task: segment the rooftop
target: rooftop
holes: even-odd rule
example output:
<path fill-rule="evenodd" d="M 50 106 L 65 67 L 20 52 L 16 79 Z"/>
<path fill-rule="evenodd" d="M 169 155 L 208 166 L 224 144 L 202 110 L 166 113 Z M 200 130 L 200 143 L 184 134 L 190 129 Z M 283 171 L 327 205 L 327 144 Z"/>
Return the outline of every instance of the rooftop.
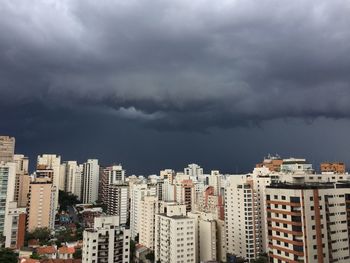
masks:
<path fill-rule="evenodd" d="M 269 186 L 267 186 L 267 188 L 282 189 L 325 189 L 344 188 L 350 188 L 350 181 L 339 182 L 339 180 L 337 183 L 325 182 L 317 182 L 297 183 L 293 183 L 283 182 L 273 183 Z"/>

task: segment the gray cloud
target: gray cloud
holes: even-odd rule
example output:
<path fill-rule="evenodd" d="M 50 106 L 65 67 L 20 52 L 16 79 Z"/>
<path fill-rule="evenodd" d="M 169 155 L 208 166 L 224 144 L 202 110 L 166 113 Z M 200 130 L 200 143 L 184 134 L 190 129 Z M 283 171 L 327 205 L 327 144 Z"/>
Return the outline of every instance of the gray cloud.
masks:
<path fill-rule="evenodd" d="M 208 1 L 204 0 L 188 1 L 183 0 L 119 1 L 24 1 L 16 0 L 0 2 L 0 102 L 7 106 L 41 102 L 47 106 L 78 110 L 86 109 L 146 123 L 149 127 L 194 130 L 205 130 L 211 127 L 231 127 L 254 124 L 264 121 L 285 118 L 346 118 L 350 117 L 350 48 L 349 44 L 350 4 L 346 1 L 253 1 Z"/>

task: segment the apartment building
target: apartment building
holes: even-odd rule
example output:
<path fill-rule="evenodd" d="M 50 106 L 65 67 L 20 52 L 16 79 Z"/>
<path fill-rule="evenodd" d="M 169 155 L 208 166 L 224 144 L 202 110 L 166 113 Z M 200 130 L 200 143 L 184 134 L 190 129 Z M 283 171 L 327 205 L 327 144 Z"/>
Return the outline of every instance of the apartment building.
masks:
<path fill-rule="evenodd" d="M 267 231 L 265 225 L 266 220 L 264 202 L 266 186 L 271 183 L 270 170 L 265 167 L 262 168 L 255 168 L 252 174 L 242 175 L 232 175 L 228 177 L 229 184 L 225 190 L 225 216 L 226 238 L 227 252 L 238 256 L 244 258 L 250 263 L 266 250 L 266 235 Z"/>
<path fill-rule="evenodd" d="M 162 263 L 179 263 L 196 262 L 196 250 L 197 246 L 196 241 L 196 219 L 187 217 L 186 214 L 186 206 L 173 204 L 174 205 L 167 205 L 164 209 L 164 213 L 157 214 L 155 220 L 155 257 L 156 261 L 160 261 Z"/>
<path fill-rule="evenodd" d="M 345 164 L 342 162 L 324 162 L 320 164 L 320 167 L 321 173 L 330 173 L 345 174 L 346 170 Z"/>
<path fill-rule="evenodd" d="M 51 229 L 55 228 L 54 227 L 55 213 L 55 208 L 56 188 L 53 184 L 51 178 L 46 176 L 37 177 L 31 182 L 29 187 L 28 204 L 27 211 L 28 215 L 27 226 L 27 231 L 31 232 L 32 231 L 39 227 L 47 227 Z"/>
<path fill-rule="evenodd" d="M 8 162 L 13 160 L 15 148 L 15 139 L 14 137 L 4 136 L 0 136 L 0 162 Z"/>
<path fill-rule="evenodd" d="M 108 196 L 106 201 L 107 209 L 107 214 L 112 215 L 118 216 L 120 224 L 127 224 L 127 223 L 129 219 L 129 188 L 128 184 L 124 183 L 122 184 L 110 184 L 108 187 Z"/>
<path fill-rule="evenodd" d="M 299 262 L 318 263 L 341 262 L 345 263 L 350 261 L 349 239 L 350 223 L 350 183 L 315 182 L 299 184 L 293 183 L 276 183 L 267 187 L 266 192 L 266 203 L 268 234 L 268 253 L 270 262 L 286 262 L 290 263 Z"/>
<path fill-rule="evenodd" d="M 145 199 L 143 198 L 146 196 L 156 196 L 157 192 L 157 188 L 156 185 L 150 184 L 143 183 L 139 184 L 134 184 L 131 186 L 130 201 L 130 221 L 131 237 L 134 241 L 135 237 L 139 234 L 139 226 L 140 222 L 139 218 L 140 208 L 140 202 Z"/>
<path fill-rule="evenodd" d="M 83 235 L 82 262 L 85 263 L 130 263 L 130 230 L 120 226 L 119 221 L 119 217 L 115 216 L 102 216 L 94 218 L 94 227 L 89 229 L 85 229 Z"/>
<path fill-rule="evenodd" d="M 154 251 L 155 229 L 155 216 L 157 212 L 158 214 L 158 200 L 156 196 L 145 196 L 143 200 L 140 201 L 139 214 L 138 221 L 139 219 L 139 243 L 144 246 Z"/>
<path fill-rule="evenodd" d="M 18 248 L 23 246 L 25 230 L 24 229 L 25 227 L 26 209 L 17 207 L 17 202 L 15 199 L 15 192 L 16 170 L 16 162 L 0 162 L 0 233 L 4 238 L 5 247 L 12 248 Z"/>
<path fill-rule="evenodd" d="M 99 172 L 100 167 L 97 159 L 88 159 L 87 162 L 83 163 L 82 182 L 82 194 L 81 201 L 84 203 L 94 203 L 98 200 L 99 182 L 99 176 L 100 170 Z"/>

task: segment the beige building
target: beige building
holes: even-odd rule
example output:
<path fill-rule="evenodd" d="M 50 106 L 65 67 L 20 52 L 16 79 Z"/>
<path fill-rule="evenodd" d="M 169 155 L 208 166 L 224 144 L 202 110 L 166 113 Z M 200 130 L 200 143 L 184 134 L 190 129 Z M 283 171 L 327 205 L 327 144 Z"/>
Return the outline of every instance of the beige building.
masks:
<path fill-rule="evenodd" d="M 57 210 L 58 206 L 58 199 L 60 183 L 60 176 L 61 156 L 54 154 L 44 154 L 37 157 L 37 167 L 46 167 L 46 169 L 51 169 L 53 173 L 52 174 L 52 184 L 54 187 L 55 194 L 54 207 L 55 211 Z"/>
<path fill-rule="evenodd" d="M 244 258 L 250 262 L 257 258 L 259 254 L 266 251 L 266 220 L 264 202 L 266 187 L 270 184 L 272 179 L 269 174 L 270 170 L 265 167 L 261 168 L 255 168 L 253 174 L 241 175 L 232 175 L 228 177 L 228 185 L 225 190 L 225 219 L 227 252 L 238 256 Z"/>
<path fill-rule="evenodd" d="M 164 213 L 158 214 L 156 215 L 155 224 L 155 260 L 164 263 L 179 263 L 196 262 L 196 248 L 197 250 L 196 238 L 195 219 L 186 216 L 186 205 L 167 205 L 164 209 Z"/>
<path fill-rule="evenodd" d="M 56 187 L 52 183 L 51 179 L 47 177 L 37 177 L 34 181 L 30 183 L 29 190 L 28 212 L 27 229 L 30 232 L 39 227 L 47 227 L 52 229 L 54 228 L 55 212 L 55 207 Z"/>
<path fill-rule="evenodd" d="M 0 163 L 1 161 L 5 162 L 12 161 L 14 156 L 15 146 L 15 139 L 14 137 L 4 136 L 0 136 Z"/>
<path fill-rule="evenodd" d="M 268 238 L 268 254 L 271 262 L 288 262 L 292 263 L 297 262 L 319 263 L 340 262 L 346 263 L 350 261 L 349 241 L 350 221 L 350 183 L 313 183 L 301 184 L 279 183 L 268 186 L 266 191 Z"/>
<path fill-rule="evenodd" d="M 28 202 L 29 185 L 30 181 L 30 177 L 28 173 L 29 161 L 28 157 L 25 156 L 20 154 L 15 154 L 14 157 L 14 161 L 16 164 L 16 174 L 15 191 L 15 195 L 14 199 L 17 203 L 19 208 L 20 207 L 26 207 Z"/>
<path fill-rule="evenodd" d="M 25 209 L 17 209 L 17 202 L 13 199 L 15 199 L 15 190 L 16 168 L 16 162 L 0 162 L 0 228 L 0 233 L 5 239 L 5 247 L 17 248 L 23 244 L 24 234 L 24 230 L 21 226 L 25 225 L 23 220 L 18 220 L 20 214 L 25 213 Z M 23 219 L 22 215 L 20 219 Z"/>
<path fill-rule="evenodd" d="M 158 201 L 156 196 L 145 196 L 143 200 L 140 201 L 139 210 L 139 218 L 138 216 L 139 224 L 139 243 L 144 246 L 152 250 L 154 250 L 155 228 L 155 216 L 158 211 L 157 207 L 158 205 Z"/>
<path fill-rule="evenodd" d="M 196 249 L 196 262 L 222 261 L 226 261 L 226 246 L 224 222 L 218 219 L 216 214 L 200 212 L 188 212 L 188 217 L 195 219 L 196 239 L 197 248 Z"/>

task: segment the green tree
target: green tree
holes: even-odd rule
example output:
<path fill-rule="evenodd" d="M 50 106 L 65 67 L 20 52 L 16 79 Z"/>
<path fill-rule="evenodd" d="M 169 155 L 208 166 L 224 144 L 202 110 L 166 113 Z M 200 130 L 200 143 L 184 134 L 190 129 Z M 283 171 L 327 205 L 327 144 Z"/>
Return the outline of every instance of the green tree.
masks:
<path fill-rule="evenodd" d="M 32 259 L 39 259 L 40 261 L 41 257 L 35 252 L 34 251 L 30 257 Z"/>
<path fill-rule="evenodd" d="M 73 195 L 73 194 L 62 191 L 59 191 L 59 199 L 60 211 L 67 211 L 67 207 L 70 206 L 72 206 L 76 204 L 80 203 L 77 197 L 78 196 Z"/>
<path fill-rule="evenodd" d="M 48 245 L 48 243 L 51 238 L 51 231 L 49 228 L 45 227 L 43 228 L 37 228 L 31 232 L 27 233 L 26 239 L 28 240 L 33 239 L 39 240 L 40 244 L 43 245 Z"/>
<path fill-rule="evenodd" d="M 80 249 L 76 249 L 74 255 L 73 253 L 73 258 L 76 259 L 81 259 L 82 257 L 82 250 Z"/>
<path fill-rule="evenodd" d="M 18 259 L 18 254 L 14 252 L 14 251 L 8 248 L 4 248 L 0 249 L 0 262 L 13 263 L 17 263 Z"/>
<path fill-rule="evenodd" d="M 251 262 L 253 263 L 267 263 L 268 261 L 267 254 L 260 254 L 256 259 Z"/>
<path fill-rule="evenodd" d="M 147 259 L 151 261 L 152 262 L 154 262 L 155 258 L 154 252 L 153 251 L 149 253 L 144 257 Z"/>
<path fill-rule="evenodd" d="M 135 242 L 132 240 L 130 240 L 130 256 L 131 262 L 135 262 L 134 261 L 136 246 Z"/>

